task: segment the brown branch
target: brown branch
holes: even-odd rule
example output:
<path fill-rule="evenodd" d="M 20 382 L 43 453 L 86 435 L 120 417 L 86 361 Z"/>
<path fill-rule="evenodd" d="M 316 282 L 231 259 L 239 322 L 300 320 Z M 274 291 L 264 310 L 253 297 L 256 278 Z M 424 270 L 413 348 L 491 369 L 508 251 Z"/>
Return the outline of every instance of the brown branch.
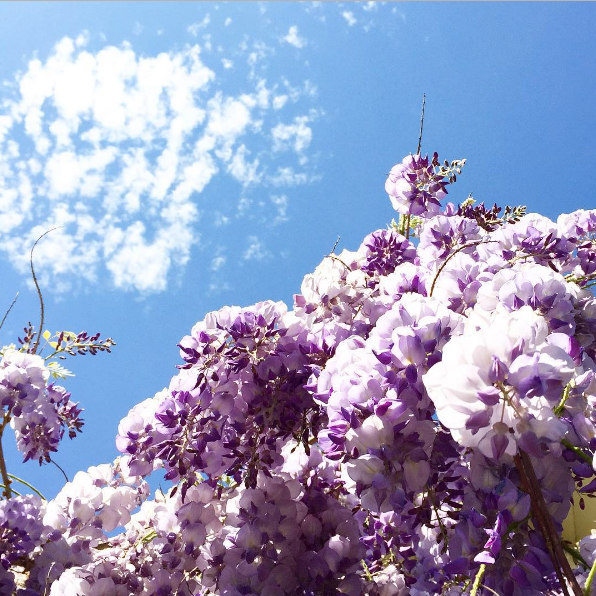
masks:
<path fill-rule="evenodd" d="M 0 324 L 0 329 L 2 328 L 7 318 L 18 298 L 19 294 L 19 292 L 17 292 L 11 304 L 5 313 Z"/>
<path fill-rule="evenodd" d="M 422 108 L 421 110 L 420 129 L 417 150 L 417 155 L 420 155 L 422 139 L 423 132 L 423 128 L 425 112 L 425 101 L 426 97 L 424 93 L 423 95 Z"/>
<path fill-rule="evenodd" d="M 334 253 L 340 241 L 340 236 L 338 235 L 334 245 L 331 251 L 330 251 L 329 255 L 325 255 L 328 256 L 329 256 Z"/>
<path fill-rule="evenodd" d="M 429 294 L 429 297 L 432 297 L 436 282 L 441 273 L 449 261 L 457 254 L 463 250 L 474 246 L 478 246 L 482 244 L 495 243 L 499 241 L 493 240 L 486 240 L 482 239 L 477 241 L 471 242 L 463 245 L 459 247 L 452 253 L 448 256 L 439 268 L 433 280 Z"/>
<path fill-rule="evenodd" d="M 568 585 L 570 586 L 574 596 L 584 596 L 562 548 L 561 541 L 555 529 L 552 517 L 549 512 L 538 480 L 530 458 L 525 451 L 520 450 L 519 455 L 515 456 L 514 460 L 520 476 L 520 481 L 523 489 L 530 496 L 532 513 L 535 522 L 544 539 L 564 596 L 569 596 Z"/>

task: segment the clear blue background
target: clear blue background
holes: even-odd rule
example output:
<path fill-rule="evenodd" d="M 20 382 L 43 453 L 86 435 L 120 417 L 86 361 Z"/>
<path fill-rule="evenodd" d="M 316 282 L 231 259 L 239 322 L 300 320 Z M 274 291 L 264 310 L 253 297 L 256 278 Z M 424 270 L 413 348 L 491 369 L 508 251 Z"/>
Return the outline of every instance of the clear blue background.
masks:
<path fill-rule="evenodd" d="M 115 289 L 108 275 L 65 294 L 45 285 L 46 328 L 99 331 L 118 341 L 112 355 L 71 359 L 66 364 L 77 376 L 64 383 L 85 409 L 86 427 L 75 441 L 65 441 L 55 459 L 70 474 L 116 457 L 114 441 L 118 422 L 133 405 L 166 386 L 180 360 L 176 344 L 205 313 L 227 304 L 247 305 L 269 298 L 290 304 L 302 281 L 341 236 L 340 248 L 356 249 L 364 235 L 387 224 L 395 214 L 384 192 L 385 175 L 394 164 L 416 149 L 422 93 L 427 95 L 423 152 L 436 150 L 443 159 L 468 158 L 467 166 L 449 198 L 460 202 L 470 193 L 487 204 L 523 204 L 554 219 L 561 212 L 595 207 L 594 168 L 596 161 L 596 6 L 592 3 L 388 3 L 370 7 L 363 3 L 201 3 L 121 2 L 117 3 L 0 2 L 0 79 L 10 82 L 27 69 L 28 62 L 35 54 L 43 63 L 63 36 L 75 37 L 88 30 L 90 53 L 127 41 L 139 57 L 179 51 L 186 44 L 206 45 L 205 35 L 235 61 L 233 69 L 223 69 L 218 51 L 202 51 L 202 59 L 214 72 L 223 92 L 238 95 L 251 86 L 245 57 L 238 49 L 243 40 L 258 41 L 274 50 L 260 64 L 269 83 L 287 78 L 295 87 L 309 79 L 317 93 L 303 98 L 285 112 L 284 121 L 317 109 L 310 124 L 313 139 L 303 154 L 308 157 L 309 183 L 286 188 L 288 222 L 271 227 L 249 212 L 225 228 L 216 228 L 205 218 L 196 223 L 203 241 L 192 249 L 189 263 L 168 279 L 167 291 L 147 294 Z M 2 343 L 13 342 L 27 320 L 38 321 L 38 304 L 27 278 L 3 258 L 0 304 L 8 306 L 17 290 L 21 295 L 0 335 Z M 232 179 L 217 175 L 196 200 L 206 208 L 234 211 L 238 198 L 270 195 L 277 190 L 257 185 L 247 190 Z M 9 432 L 4 441 L 10 471 L 31 480 L 49 497 L 57 492 L 64 480 L 54 466 L 21 465 Z M 260 260 L 240 258 L 248 237 L 254 233 L 266 244 L 268 255 Z M 220 245 L 226 247 L 227 264 L 213 277 L 208 264 Z M 282 40 L 293 25 L 306 44 L 300 49 Z M 211 21 L 195 37 L 186 29 L 208 15 Z M 0 99 L 14 97 L 14 89 L 4 86 Z"/>

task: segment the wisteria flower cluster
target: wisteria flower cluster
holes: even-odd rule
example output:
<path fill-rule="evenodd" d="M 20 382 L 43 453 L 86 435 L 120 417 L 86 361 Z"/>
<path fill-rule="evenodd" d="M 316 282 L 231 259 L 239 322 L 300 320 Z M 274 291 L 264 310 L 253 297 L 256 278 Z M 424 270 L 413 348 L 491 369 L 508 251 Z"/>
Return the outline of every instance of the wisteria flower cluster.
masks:
<path fill-rule="evenodd" d="M 23 353 L 10 348 L 4 352 L 0 366 L 2 380 L 0 384 L 5 421 L 9 418 L 16 435 L 18 448 L 24 455 L 25 461 L 32 459 L 44 460 L 50 458 L 50 452 L 58 450 L 56 446 L 62 437 L 65 426 L 77 427 L 81 425 L 76 407 L 68 407 L 68 396 L 62 387 L 47 386 L 49 371 L 41 357 L 33 354 Z M 69 425 L 69 419 L 61 414 L 69 411 L 74 413 Z"/>
<path fill-rule="evenodd" d="M 246 308 L 227 307 L 209 314 L 179 343 L 181 362 L 168 387 L 132 408 L 120 424 L 115 444 L 122 455 L 113 463 L 82 471 L 50 502 L 35 496 L 12 496 L 0 502 L 0 592 L 27 595 L 159 594 L 412 596 L 470 594 L 523 596 L 596 594 L 596 537 L 590 534 L 577 542 L 563 538 L 563 525 L 573 503 L 596 497 L 596 299 L 590 289 L 596 284 L 596 210 L 561 215 L 556 222 L 518 206 L 486 207 L 469 197 L 459 205 L 442 202 L 466 161 L 441 162 L 434 156 L 410 155 L 391 170 L 385 187 L 400 221 L 366 236 L 358 250 L 329 254 L 304 281 L 291 311 L 283 303 L 267 301 Z M 5 350 L 0 368 L 0 393 L 26 459 L 44 459 L 64 434 L 80 431 L 80 411 L 64 390 L 48 383 L 49 371 L 41 358 L 28 350 Z M 146 479 L 160 469 L 169 485 L 150 497 Z"/>
<path fill-rule="evenodd" d="M 41 464 L 51 461 L 51 454 L 57 451 L 58 445 L 66 432 L 71 440 L 82 430 L 83 422 L 78 404 L 70 400 L 70 394 L 62 387 L 54 383 L 53 379 L 65 378 L 71 373 L 62 367 L 56 360 L 64 357 L 63 353 L 74 355 L 75 351 L 80 354 L 109 351 L 114 342 L 109 338 L 104 341 L 99 339 L 99 334 L 90 337 L 84 332 L 77 335 L 66 332 L 57 333 L 55 342 L 49 332 L 44 333 L 46 344 L 53 352 L 43 359 L 37 352 L 39 341 L 33 341 L 35 334 L 30 324 L 25 330 L 25 339 L 18 338 L 22 347 L 19 351 L 13 346 L 6 346 L 0 352 L 0 411 L 2 415 L 0 426 L 0 440 L 6 426 L 10 425 L 14 429 L 18 450 L 24 455 L 24 461 L 36 460 Z M 10 482 L 3 459 L 0 463 L 5 496 L 10 496 Z"/>

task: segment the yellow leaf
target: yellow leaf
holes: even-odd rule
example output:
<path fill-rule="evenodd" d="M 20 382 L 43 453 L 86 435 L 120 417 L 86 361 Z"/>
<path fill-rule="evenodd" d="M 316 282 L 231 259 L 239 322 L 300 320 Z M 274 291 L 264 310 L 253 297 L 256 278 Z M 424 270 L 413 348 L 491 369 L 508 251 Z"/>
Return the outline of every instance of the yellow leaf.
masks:
<path fill-rule="evenodd" d="M 43 337 L 47 342 L 51 336 L 51 334 L 49 330 L 45 330 L 43 334 Z"/>
<path fill-rule="evenodd" d="M 588 498 L 584 499 L 584 510 L 579 505 L 579 499 L 574 498 L 574 504 L 571 508 L 567 518 L 564 523 L 563 537 L 574 543 L 591 534 L 591 531 L 595 528 L 596 510 L 596 500 Z"/>

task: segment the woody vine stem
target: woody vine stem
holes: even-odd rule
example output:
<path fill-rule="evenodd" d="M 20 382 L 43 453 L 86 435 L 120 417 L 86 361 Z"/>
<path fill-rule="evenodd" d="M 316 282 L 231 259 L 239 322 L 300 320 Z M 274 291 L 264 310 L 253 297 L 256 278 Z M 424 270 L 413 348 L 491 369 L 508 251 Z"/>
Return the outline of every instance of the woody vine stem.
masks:
<path fill-rule="evenodd" d="M 561 587 L 563 594 L 569 596 L 568 584 L 571 588 L 574 596 L 583 596 L 582 591 L 575 577 L 563 550 L 560 540 L 555 530 L 552 518 L 546 504 L 532 463 L 527 453 L 520 449 L 519 454 L 515 456 L 515 463 L 519 474 L 522 487 L 530 497 L 533 517 L 544 539 Z"/>

